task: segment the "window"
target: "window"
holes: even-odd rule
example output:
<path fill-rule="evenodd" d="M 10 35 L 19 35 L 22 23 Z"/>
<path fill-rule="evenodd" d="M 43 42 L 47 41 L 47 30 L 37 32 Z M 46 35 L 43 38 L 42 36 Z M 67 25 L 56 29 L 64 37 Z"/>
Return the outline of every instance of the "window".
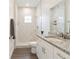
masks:
<path fill-rule="evenodd" d="M 32 17 L 30 16 L 25 16 L 24 19 L 24 23 L 31 23 L 32 21 Z"/>

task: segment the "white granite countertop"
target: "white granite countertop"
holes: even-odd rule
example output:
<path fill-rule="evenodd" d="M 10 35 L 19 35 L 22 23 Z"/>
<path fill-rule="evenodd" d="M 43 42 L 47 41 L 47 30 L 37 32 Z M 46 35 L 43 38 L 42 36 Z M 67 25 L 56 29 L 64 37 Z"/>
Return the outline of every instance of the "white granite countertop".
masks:
<path fill-rule="evenodd" d="M 45 40 L 45 41 L 49 41 L 48 42 L 57 46 L 63 50 L 67 51 L 69 54 L 70 50 L 70 40 L 69 39 L 57 38 L 52 38 L 54 37 L 50 38 L 45 38 L 44 36 L 36 34 Z"/>
<path fill-rule="evenodd" d="M 70 40 L 66 39 L 62 39 L 52 38 L 46 38 L 44 39 L 56 45 L 65 50 L 69 52 L 70 50 Z"/>

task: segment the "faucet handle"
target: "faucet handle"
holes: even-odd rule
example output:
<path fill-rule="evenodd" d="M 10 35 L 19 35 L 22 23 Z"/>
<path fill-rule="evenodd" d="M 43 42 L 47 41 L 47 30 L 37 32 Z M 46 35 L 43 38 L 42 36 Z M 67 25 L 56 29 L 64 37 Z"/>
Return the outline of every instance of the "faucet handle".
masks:
<path fill-rule="evenodd" d="M 61 33 L 59 35 L 60 37 L 64 37 L 62 36 L 65 34 Z"/>

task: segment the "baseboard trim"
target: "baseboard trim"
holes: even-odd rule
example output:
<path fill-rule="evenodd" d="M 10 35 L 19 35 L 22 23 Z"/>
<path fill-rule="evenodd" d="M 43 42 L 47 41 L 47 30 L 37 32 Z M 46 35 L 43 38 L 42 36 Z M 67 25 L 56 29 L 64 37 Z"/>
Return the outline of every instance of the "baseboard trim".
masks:
<path fill-rule="evenodd" d="M 31 45 L 26 45 L 24 46 L 16 46 L 16 48 L 31 48 Z"/>

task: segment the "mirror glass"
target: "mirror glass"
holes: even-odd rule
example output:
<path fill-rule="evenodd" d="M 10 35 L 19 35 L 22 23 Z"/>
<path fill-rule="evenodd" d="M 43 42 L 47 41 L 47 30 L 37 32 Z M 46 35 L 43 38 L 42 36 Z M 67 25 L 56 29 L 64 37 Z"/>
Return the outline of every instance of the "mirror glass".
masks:
<path fill-rule="evenodd" d="M 50 20 L 49 18 L 50 24 L 50 30 L 48 34 L 49 35 L 54 35 L 52 34 L 56 35 L 54 34 L 64 33 L 64 26 L 65 16 L 65 12 L 64 8 L 65 10 L 64 6 L 64 2 L 63 1 L 61 2 L 54 7 L 52 8 L 50 8 Z"/>
<path fill-rule="evenodd" d="M 70 30 L 70 25 L 69 12 L 69 1 L 67 0 L 61 0 L 53 2 L 50 2 L 48 5 L 47 2 L 44 1 L 44 3 L 43 1 L 43 0 L 42 1 L 42 3 L 43 3 L 45 4 L 42 4 L 41 8 L 42 15 L 41 13 L 42 17 L 42 22 L 41 20 L 42 24 L 42 29 L 41 29 L 43 33 L 42 35 L 46 37 L 55 37 L 64 35 L 68 36 L 67 35 L 69 36 Z"/>

